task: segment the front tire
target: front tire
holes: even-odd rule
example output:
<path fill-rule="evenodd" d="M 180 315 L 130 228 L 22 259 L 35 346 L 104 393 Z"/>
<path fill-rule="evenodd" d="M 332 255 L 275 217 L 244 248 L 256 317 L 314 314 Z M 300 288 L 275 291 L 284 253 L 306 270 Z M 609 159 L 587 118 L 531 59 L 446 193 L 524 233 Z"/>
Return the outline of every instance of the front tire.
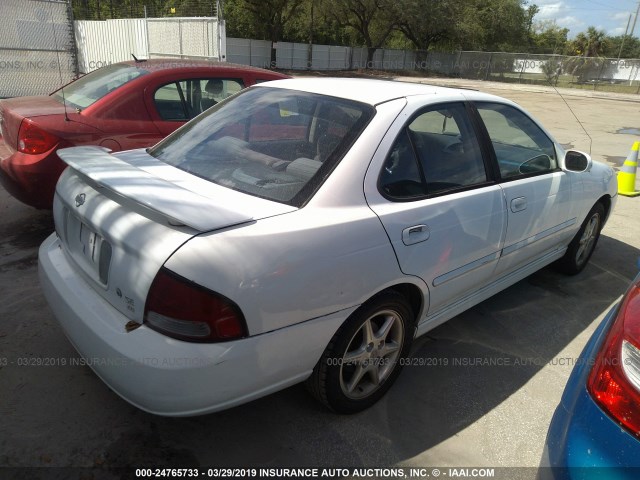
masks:
<path fill-rule="evenodd" d="M 581 227 L 569 245 L 565 255 L 555 264 L 558 270 L 568 275 L 576 275 L 584 269 L 592 255 L 595 249 L 604 222 L 605 214 L 604 206 L 599 202 L 591 209 Z"/>
<path fill-rule="evenodd" d="M 321 402 L 330 409 L 338 413 L 353 413 L 366 409 L 378 401 L 389 389 L 399 374 L 409 351 L 413 338 L 415 326 L 414 315 L 405 298 L 395 291 L 389 291 L 378 295 L 362 306 L 341 326 L 330 342 L 306 383 L 308 390 Z"/>

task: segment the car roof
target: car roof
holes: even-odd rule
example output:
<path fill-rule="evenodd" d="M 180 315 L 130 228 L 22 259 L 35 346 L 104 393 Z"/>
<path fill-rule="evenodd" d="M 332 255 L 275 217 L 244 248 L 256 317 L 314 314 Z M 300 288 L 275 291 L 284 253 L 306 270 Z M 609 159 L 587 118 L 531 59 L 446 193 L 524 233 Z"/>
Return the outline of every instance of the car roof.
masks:
<path fill-rule="evenodd" d="M 443 87 L 420 83 L 387 80 L 352 78 L 307 77 L 273 81 L 260 86 L 276 87 L 304 91 L 352 100 L 372 105 L 376 105 L 399 98 L 417 95 L 434 95 L 451 96 L 456 93 L 463 94 L 469 99 L 478 100 L 496 100 L 509 103 L 506 99 L 492 95 L 466 89 Z"/>
<path fill-rule="evenodd" d="M 131 60 L 118 63 L 133 66 L 152 72 L 156 72 L 164 70 L 177 69 L 186 68 L 184 69 L 195 68 L 213 68 L 229 70 L 240 70 L 247 72 L 263 73 L 267 72 L 277 76 L 286 77 L 286 75 L 271 71 L 255 67 L 214 60 L 198 59 L 159 58 L 137 61 Z"/>

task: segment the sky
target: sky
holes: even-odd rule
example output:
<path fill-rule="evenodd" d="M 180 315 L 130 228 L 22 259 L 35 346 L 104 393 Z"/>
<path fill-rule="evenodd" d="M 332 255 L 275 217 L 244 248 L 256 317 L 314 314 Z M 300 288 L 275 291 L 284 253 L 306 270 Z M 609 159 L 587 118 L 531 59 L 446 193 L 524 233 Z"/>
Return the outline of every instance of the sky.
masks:
<path fill-rule="evenodd" d="M 570 39 L 590 26 L 594 26 L 611 36 L 624 35 L 630 13 L 635 16 L 638 5 L 638 0 L 529 0 L 528 4 L 536 4 L 540 9 L 534 21 L 554 20 L 559 26 L 570 30 L 569 35 Z M 640 37 L 640 18 L 635 27 L 635 36 Z M 632 17 L 631 26 L 634 21 Z"/>

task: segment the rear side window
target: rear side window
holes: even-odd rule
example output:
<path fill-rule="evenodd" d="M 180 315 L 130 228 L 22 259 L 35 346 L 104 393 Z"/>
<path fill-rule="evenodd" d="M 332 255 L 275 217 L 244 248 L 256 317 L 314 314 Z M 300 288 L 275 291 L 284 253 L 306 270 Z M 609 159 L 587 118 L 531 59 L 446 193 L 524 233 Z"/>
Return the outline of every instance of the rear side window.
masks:
<path fill-rule="evenodd" d="M 183 121 L 190 120 L 204 111 L 243 89 L 244 85 L 241 80 L 231 79 L 211 78 L 213 79 L 187 79 L 167 84 L 157 89 L 154 95 L 154 102 L 159 115 L 163 121 Z"/>
<path fill-rule="evenodd" d="M 490 137 L 496 156 L 502 178 L 512 178 L 532 174 L 550 172 L 558 168 L 554 144 L 536 123 L 521 111 L 508 105 L 489 103 L 477 103 L 476 106 Z"/>
<path fill-rule="evenodd" d="M 468 187 L 486 182 L 487 178 L 484 161 L 464 104 L 456 104 L 437 105 L 420 113 L 401 132 L 390 152 L 380 177 L 379 184 L 381 191 L 387 196 L 395 200 L 408 200 Z"/>
<path fill-rule="evenodd" d="M 64 88 L 64 101 L 61 89 L 51 95 L 60 102 L 66 101 L 66 104 L 75 108 L 83 109 L 88 107 L 103 97 L 127 83 L 150 72 L 141 68 L 130 65 L 115 64 L 93 71 L 73 82 Z"/>

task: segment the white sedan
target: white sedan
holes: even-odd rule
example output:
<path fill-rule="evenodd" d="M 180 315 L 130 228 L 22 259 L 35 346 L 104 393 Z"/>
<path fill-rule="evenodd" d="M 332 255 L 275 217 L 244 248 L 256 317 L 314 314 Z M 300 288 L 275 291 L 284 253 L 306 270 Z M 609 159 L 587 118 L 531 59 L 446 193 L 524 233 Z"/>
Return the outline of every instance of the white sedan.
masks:
<path fill-rule="evenodd" d="M 415 84 L 353 79 L 292 79 L 254 86 L 210 109 L 150 149 L 111 154 L 97 147 L 76 147 L 59 152 L 68 167 L 58 183 L 54 205 L 56 231 L 39 248 L 40 278 L 47 300 L 71 342 L 99 376 L 124 399 L 147 412 L 172 416 L 196 415 L 229 408 L 305 380 L 313 395 L 335 412 L 354 412 L 367 408 L 383 396 L 399 374 L 413 339 L 552 262 L 568 274 L 579 273 L 588 261 L 617 196 L 615 172 L 578 151 L 564 151 L 551 135 L 514 102 L 478 92 Z"/>

